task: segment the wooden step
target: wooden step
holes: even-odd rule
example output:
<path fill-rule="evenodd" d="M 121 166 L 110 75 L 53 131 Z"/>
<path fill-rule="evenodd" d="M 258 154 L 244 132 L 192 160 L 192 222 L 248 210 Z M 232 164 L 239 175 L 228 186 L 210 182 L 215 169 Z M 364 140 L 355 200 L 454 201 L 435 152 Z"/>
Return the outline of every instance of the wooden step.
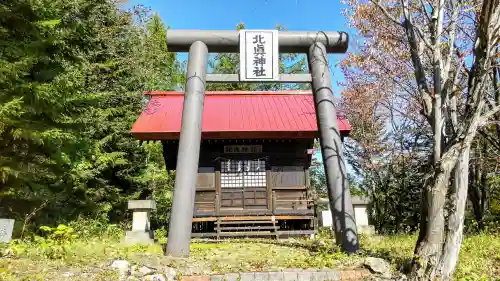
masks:
<path fill-rule="evenodd" d="M 220 227 L 215 229 L 220 229 L 221 231 L 232 230 L 275 230 L 279 229 L 279 227 L 271 226 L 247 226 L 243 227 Z"/>
<path fill-rule="evenodd" d="M 277 221 L 272 219 L 274 217 L 245 217 L 245 219 L 241 219 L 244 217 L 226 217 L 222 219 L 220 218 L 214 222 L 214 229 L 217 233 L 217 239 L 220 239 L 222 237 L 234 237 L 257 236 L 274 236 L 278 237 L 276 232 L 279 230 L 279 226 L 276 226 Z"/>
<path fill-rule="evenodd" d="M 193 238 L 204 238 L 213 237 L 217 237 L 217 233 L 213 233 L 213 232 L 211 233 L 192 233 L 191 236 Z"/>
<path fill-rule="evenodd" d="M 271 224 L 274 222 L 272 221 L 264 221 L 260 220 L 262 221 L 217 221 L 214 223 L 222 225 L 235 224 Z"/>
<path fill-rule="evenodd" d="M 314 234 L 318 233 L 314 230 L 280 230 L 282 231 L 277 231 L 277 234 L 282 235 L 305 235 Z"/>
<path fill-rule="evenodd" d="M 225 217 L 220 217 L 219 219 L 222 221 L 254 221 L 258 220 L 271 221 L 273 217 L 269 216 L 227 216 Z"/>
<path fill-rule="evenodd" d="M 257 232 L 220 232 L 218 236 L 224 236 L 228 237 L 235 236 L 273 236 L 277 235 L 273 232 L 269 231 L 261 231 Z"/>

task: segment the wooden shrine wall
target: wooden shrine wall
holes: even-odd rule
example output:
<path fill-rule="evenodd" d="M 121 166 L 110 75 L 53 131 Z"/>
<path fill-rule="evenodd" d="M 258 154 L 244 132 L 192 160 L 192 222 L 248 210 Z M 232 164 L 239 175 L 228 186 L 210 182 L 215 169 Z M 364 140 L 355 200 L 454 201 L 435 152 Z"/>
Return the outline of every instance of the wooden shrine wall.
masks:
<path fill-rule="evenodd" d="M 308 173 L 311 157 L 307 152 L 313 145 L 313 140 L 294 140 L 236 141 L 232 140 L 218 141 L 208 141 L 204 140 L 201 145 L 195 204 L 195 216 L 242 215 L 259 215 L 282 214 L 292 215 L 313 213 L 308 197 L 309 177 Z M 267 182 L 265 188 L 252 190 L 252 194 L 244 191 L 231 193 L 221 192 L 221 161 L 227 159 L 236 160 L 257 159 L 266 157 L 266 174 Z M 167 169 L 175 170 L 178 142 L 174 141 L 163 142 L 165 160 Z M 225 153 L 224 146 L 255 146 L 261 146 L 262 150 L 254 153 Z M 240 199 L 244 201 L 245 209 L 230 208 L 229 199 L 238 204 Z"/>

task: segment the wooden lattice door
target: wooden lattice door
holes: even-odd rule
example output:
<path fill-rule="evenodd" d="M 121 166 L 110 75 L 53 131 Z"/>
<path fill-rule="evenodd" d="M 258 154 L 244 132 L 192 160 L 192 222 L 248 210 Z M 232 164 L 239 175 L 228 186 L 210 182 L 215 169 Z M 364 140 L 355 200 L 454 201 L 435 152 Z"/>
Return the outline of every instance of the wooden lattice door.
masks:
<path fill-rule="evenodd" d="M 221 161 L 221 208 L 230 209 L 267 209 L 267 189 L 266 168 L 266 164 L 265 160 L 257 159 L 259 160 L 225 160 Z"/>

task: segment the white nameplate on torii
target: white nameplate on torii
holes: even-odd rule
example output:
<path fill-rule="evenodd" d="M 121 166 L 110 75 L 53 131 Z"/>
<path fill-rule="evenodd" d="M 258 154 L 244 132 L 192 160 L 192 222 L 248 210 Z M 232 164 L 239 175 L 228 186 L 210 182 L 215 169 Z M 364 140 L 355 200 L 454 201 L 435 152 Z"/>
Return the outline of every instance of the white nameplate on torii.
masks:
<path fill-rule="evenodd" d="M 279 62 L 278 39 L 278 30 L 240 30 L 239 34 L 240 40 L 240 81 L 279 81 Z"/>

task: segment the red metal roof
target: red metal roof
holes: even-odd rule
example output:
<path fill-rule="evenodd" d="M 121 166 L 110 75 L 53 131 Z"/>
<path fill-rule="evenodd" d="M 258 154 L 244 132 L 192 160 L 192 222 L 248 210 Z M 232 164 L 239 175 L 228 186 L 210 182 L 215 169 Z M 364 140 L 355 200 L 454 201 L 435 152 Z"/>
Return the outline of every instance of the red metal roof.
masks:
<path fill-rule="evenodd" d="M 243 139 L 272 138 L 285 139 L 314 138 L 318 136 L 317 127 L 313 97 L 310 91 L 262 92 L 206 92 L 202 128 L 202 139 Z M 151 97 L 147 106 L 133 126 L 131 132 L 138 140 L 170 140 L 179 138 L 181 124 L 184 92 L 155 91 L 145 93 Z M 351 129 L 349 122 L 343 118 L 338 118 L 341 134 L 347 134 Z"/>

